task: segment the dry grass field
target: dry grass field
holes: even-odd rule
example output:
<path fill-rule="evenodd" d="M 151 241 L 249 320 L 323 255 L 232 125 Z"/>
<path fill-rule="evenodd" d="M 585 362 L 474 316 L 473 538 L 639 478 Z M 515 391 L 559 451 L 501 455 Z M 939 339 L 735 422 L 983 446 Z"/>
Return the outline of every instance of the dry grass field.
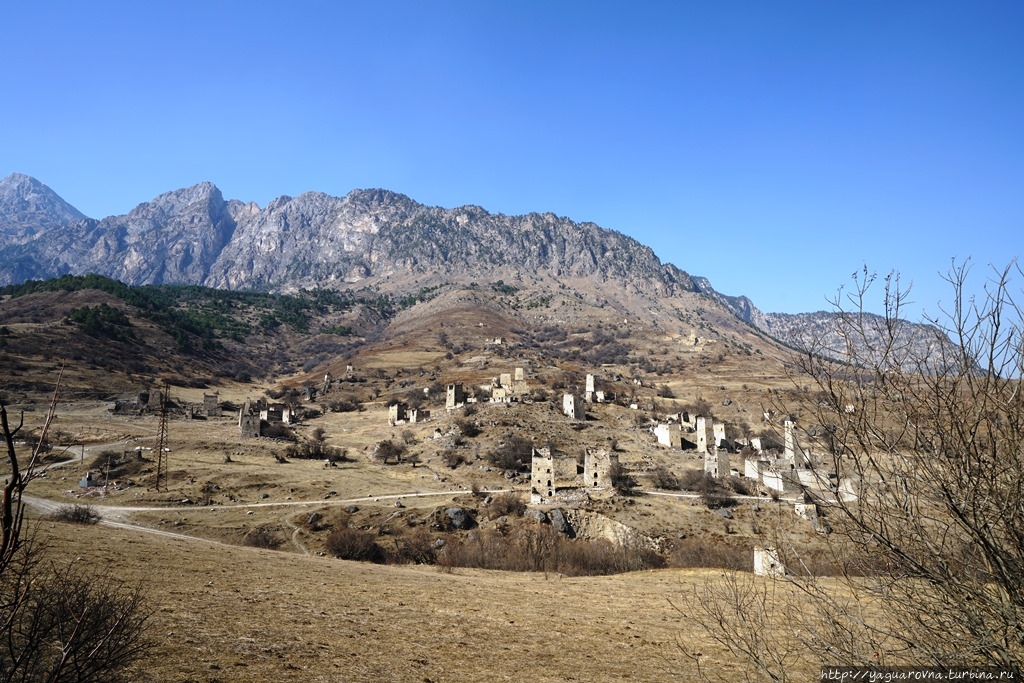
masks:
<path fill-rule="evenodd" d="M 448 573 L 427 566 L 381 566 L 169 537 L 102 526 L 85 527 L 42 521 L 36 533 L 52 545 L 54 556 L 143 585 L 153 612 L 147 630 L 158 646 L 133 674 L 136 681 L 195 683 L 278 681 L 328 682 L 343 681 L 637 681 L 694 680 L 696 652 L 706 667 L 741 678 L 738 666 L 672 606 L 691 599 L 695 589 L 722 579 L 720 572 L 709 570 L 664 570 L 585 578 L 461 569 Z"/>

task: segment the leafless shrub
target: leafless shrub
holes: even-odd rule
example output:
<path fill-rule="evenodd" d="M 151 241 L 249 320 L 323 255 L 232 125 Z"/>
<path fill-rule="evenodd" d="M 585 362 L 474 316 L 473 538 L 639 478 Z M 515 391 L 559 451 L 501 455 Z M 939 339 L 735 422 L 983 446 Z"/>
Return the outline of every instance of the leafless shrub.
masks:
<path fill-rule="evenodd" d="M 679 490 L 681 486 L 679 479 L 669 470 L 665 466 L 660 466 L 650 473 L 651 484 L 656 488 L 666 490 Z"/>
<path fill-rule="evenodd" d="M 421 527 L 410 533 L 397 537 L 395 550 L 387 554 L 387 562 L 398 564 L 423 564 L 432 565 L 436 562 L 437 539 L 425 529 Z"/>
<path fill-rule="evenodd" d="M 449 535 L 444 546 L 437 554 L 437 564 L 444 568 L 471 567 L 509 571 L 554 572 L 570 576 L 603 575 L 661 567 L 665 563 L 656 552 L 639 543 L 614 544 L 606 540 L 569 539 L 547 525 L 526 525 L 511 529 L 505 534 L 489 530 L 466 536 Z"/>
<path fill-rule="evenodd" d="M 39 474 L 35 468 L 42 450 L 36 445 L 26 463 L 20 460 L 13 441 L 23 427 L 23 419 L 12 427 L 4 403 L 0 399 L 0 432 L 5 446 L 8 469 L 3 490 L 0 524 L 0 632 L 0 676 L 10 681 L 62 681 L 101 682 L 122 680 L 125 668 L 145 655 L 151 645 L 145 634 L 145 625 L 150 613 L 144 607 L 142 593 L 107 575 L 90 574 L 73 563 L 62 569 L 45 558 L 45 548 L 23 535 L 24 507 L 23 494 L 26 487 Z M 56 414 L 57 393 L 55 389 L 40 432 L 39 444 L 45 442 L 48 429 Z"/>
<path fill-rule="evenodd" d="M 475 421 L 462 418 L 457 418 L 453 421 L 455 426 L 463 436 L 470 438 L 478 436 L 482 431 Z"/>
<path fill-rule="evenodd" d="M 493 499 L 489 508 L 489 517 L 492 519 L 504 516 L 517 517 L 521 517 L 525 513 L 527 506 L 518 493 L 512 491 L 508 491 L 497 495 Z"/>
<path fill-rule="evenodd" d="M 801 415 L 800 425 L 825 425 L 828 429 L 801 429 L 797 436 L 828 455 L 814 466 L 852 486 L 855 493 L 817 501 L 833 532 L 824 538 L 827 556 L 808 555 L 782 531 L 773 541 L 788 570 L 784 580 L 767 581 L 728 574 L 725 587 L 711 587 L 678 608 L 747 665 L 747 679 L 785 681 L 795 665 L 794 646 L 815 662 L 828 661 L 854 666 L 965 666 L 1017 670 L 1024 658 L 1023 542 L 1024 500 L 1024 400 L 1020 380 L 1024 359 L 1024 309 L 1010 278 L 1024 276 L 1017 264 L 995 271 L 975 295 L 967 288 L 969 268 L 955 263 L 946 278 L 953 288 L 952 304 L 926 326 L 911 327 L 901 316 L 909 295 L 894 274 L 883 280 L 882 315 L 868 314 L 868 296 L 877 279 L 867 271 L 855 275 L 854 288 L 833 300 L 835 330 L 824 329 L 804 344 L 793 391 L 774 393 L 776 415 Z M 801 610 L 787 614 L 786 636 L 775 622 L 779 611 L 772 590 L 799 595 Z M 817 578 L 822 570 L 835 573 L 827 582 Z"/>
<path fill-rule="evenodd" d="M 383 563 L 386 559 L 386 555 L 383 549 L 377 542 L 377 535 L 372 532 L 366 531 L 351 527 L 339 527 L 332 530 L 326 540 L 326 548 L 331 554 L 340 559 L 378 563 Z"/>
<path fill-rule="evenodd" d="M 631 495 L 634 491 L 637 485 L 637 481 L 627 469 L 619 462 L 613 461 L 609 469 L 608 476 L 610 483 L 617 493 L 624 495 Z"/>
<path fill-rule="evenodd" d="M 447 467 L 454 469 L 465 462 L 464 455 L 454 448 L 449 448 L 441 452 L 441 456 L 442 460 Z"/>
<path fill-rule="evenodd" d="M 242 540 L 243 545 L 250 547 L 275 550 L 283 543 L 283 539 L 279 535 L 277 530 L 272 527 L 266 526 L 261 526 L 247 532 Z"/>
<path fill-rule="evenodd" d="M 386 439 L 377 443 L 372 454 L 373 458 L 385 464 L 394 464 L 401 463 L 403 454 L 406 446 L 402 443 L 398 443 L 390 439 Z"/>
<path fill-rule="evenodd" d="M 734 476 L 730 476 L 724 479 L 724 485 L 737 494 L 747 496 L 753 493 L 748 480 L 742 477 Z"/>
<path fill-rule="evenodd" d="M 493 449 L 487 453 L 486 458 L 492 465 L 504 470 L 516 470 L 532 460 L 533 443 L 531 440 L 515 435 L 509 435 Z"/>
<path fill-rule="evenodd" d="M 152 646 L 145 629 L 150 613 L 144 606 L 142 592 L 108 575 L 91 574 L 73 564 L 61 569 L 46 561 L 41 548 L 28 544 L 20 547 L 12 562 L 0 576 L 0 595 L 11 597 L 0 604 L 0 622 L 5 625 L 5 637 L 0 640 L 0 675 L 11 681 L 61 681 L 68 680 L 101 683 L 124 680 L 124 669 L 144 656 Z"/>
<path fill-rule="evenodd" d="M 69 504 L 58 507 L 51 516 L 52 520 L 69 523 L 89 525 L 98 523 L 102 518 L 95 508 L 89 505 L 77 504 Z"/>
<path fill-rule="evenodd" d="M 748 546 L 740 547 L 722 543 L 720 539 L 710 539 L 690 537 L 676 542 L 668 555 L 668 566 L 683 568 L 714 568 L 729 569 L 739 571 L 752 571 L 752 549 Z"/>

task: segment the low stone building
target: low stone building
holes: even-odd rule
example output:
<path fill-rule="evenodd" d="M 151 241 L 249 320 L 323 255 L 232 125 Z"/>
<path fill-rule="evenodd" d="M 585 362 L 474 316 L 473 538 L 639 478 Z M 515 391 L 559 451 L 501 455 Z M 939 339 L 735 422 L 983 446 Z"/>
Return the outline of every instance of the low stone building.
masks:
<path fill-rule="evenodd" d="M 203 398 L 203 414 L 207 417 L 221 417 L 221 411 L 218 394 L 209 395 L 204 393 Z"/>
<path fill-rule="evenodd" d="M 682 439 L 680 425 L 673 423 L 663 423 L 656 426 L 653 431 L 658 441 L 658 443 L 669 448 L 682 449 Z"/>

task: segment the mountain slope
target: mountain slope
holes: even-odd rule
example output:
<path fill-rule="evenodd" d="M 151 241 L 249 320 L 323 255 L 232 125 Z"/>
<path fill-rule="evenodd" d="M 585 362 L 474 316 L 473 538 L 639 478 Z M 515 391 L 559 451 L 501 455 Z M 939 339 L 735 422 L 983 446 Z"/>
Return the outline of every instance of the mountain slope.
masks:
<path fill-rule="evenodd" d="M 265 207 L 224 198 L 214 185 L 207 182 L 163 194 L 123 215 L 97 220 L 85 217 L 42 183 L 14 173 L 0 181 L 0 285 L 70 274 L 98 273 L 131 284 L 195 284 L 225 289 L 288 292 L 318 287 L 341 289 L 370 287 L 387 294 L 424 300 L 424 294 L 445 287 L 469 290 L 482 286 L 504 295 L 503 305 L 534 322 L 564 324 L 578 319 L 635 319 L 678 334 L 716 337 L 724 329 L 740 334 L 747 325 L 792 346 L 818 321 L 765 316 L 746 296 L 726 296 L 714 290 L 707 278 L 694 277 L 671 264 L 661 262 L 650 248 L 623 234 L 548 213 L 506 217 L 473 205 L 449 209 L 424 206 L 401 194 L 379 189 L 355 190 L 340 198 L 317 192 L 278 197 Z"/>
<path fill-rule="evenodd" d="M 14 173 L 0 180 L 0 248 L 23 244 L 54 229 L 85 219 L 84 215 L 57 195 L 52 189 L 35 179 L 26 175 Z"/>

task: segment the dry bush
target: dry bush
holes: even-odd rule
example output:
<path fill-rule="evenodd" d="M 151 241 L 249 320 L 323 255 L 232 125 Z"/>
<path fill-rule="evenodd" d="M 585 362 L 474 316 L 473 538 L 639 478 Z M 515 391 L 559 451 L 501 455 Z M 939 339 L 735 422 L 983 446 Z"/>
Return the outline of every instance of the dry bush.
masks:
<path fill-rule="evenodd" d="M 468 438 L 472 438 L 477 436 L 481 433 L 481 429 L 475 421 L 462 418 L 456 418 L 453 422 L 455 426 L 462 435 Z"/>
<path fill-rule="evenodd" d="M 377 535 L 369 531 L 365 531 L 352 527 L 339 527 L 332 530 L 326 540 L 326 550 L 339 559 L 379 563 L 384 563 L 386 559 L 385 551 L 377 542 Z"/>
<path fill-rule="evenodd" d="M 441 459 L 447 467 L 454 469 L 465 462 L 465 457 L 456 448 L 450 448 L 441 452 Z"/>
<path fill-rule="evenodd" d="M 714 481 L 704 470 L 688 469 L 679 478 L 679 483 L 681 488 L 688 491 L 700 492 L 709 486 L 710 479 L 710 485 L 714 485 Z"/>
<path fill-rule="evenodd" d="M 0 606 L 0 623 L 4 624 L 5 635 L 0 641 L 0 678 L 12 681 L 73 681 L 103 683 L 125 680 L 124 670 L 145 655 L 153 644 L 146 634 L 146 626 L 150 613 L 144 606 L 142 592 L 108 575 L 91 574 L 73 564 L 61 569 L 46 561 L 44 551 L 30 542 L 22 546 L 0 577 L 0 595 L 5 597 Z"/>
<path fill-rule="evenodd" d="M 145 626 L 150 613 L 144 606 L 142 593 L 107 575 L 89 573 L 73 562 L 63 569 L 45 558 L 45 549 L 22 533 L 24 517 L 24 489 L 40 473 L 35 469 L 42 449 L 37 444 L 26 461 L 20 460 L 14 445 L 24 424 L 11 425 L 4 403 L 0 399 L 0 429 L 9 469 L 4 483 L 0 520 L 0 626 L 0 677 L 10 681 L 57 681 L 102 682 L 122 680 L 124 670 L 145 655 L 152 643 L 146 636 Z M 45 443 L 48 429 L 55 416 L 62 369 L 41 429 L 39 443 Z M 70 506 L 72 518 L 91 520 L 93 515 L 88 506 Z"/>
<path fill-rule="evenodd" d="M 241 541 L 244 546 L 273 550 L 276 550 L 284 541 L 279 534 L 277 529 L 267 526 L 261 526 L 247 532 Z"/>
<path fill-rule="evenodd" d="M 102 518 L 95 508 L 89 505 L 77 504 L 60 505 L 52 514 L 50 518 L 56 521 L 78 524 L 97 524 Z"/>
<path fill-rule="evenodd" d="M 724 479 L 724 485 L 737 494 L 746 496 L 753 495 L 749 480 L 745 478 L 736 476 L 730 476 Z"/>
<path fill-rule="evenodd" d="M 450 535 L 437 555 L 437 564 L 444 568 L 469 567 L 510 571 L 549 572 L 572 576 L 603 575 L 663 567 L 665 562 L 658 553 L 640 544 L 615 544 L 605 540 L 568 539 L 548 525 L 531 525 L 518 526 L 505 534 L 490 530 L 463 537 Z"/>
<path fill-rule="evenodd" d="M 517 517 L 523 516 L 526 512 L 527 506 L 518 493 L 510 491 L 496 495 L 493 499 L 489 508 L 489 517 L 493 519 L 504 516 Z"/>
<path fill-rule="evenodd" d="M 533 441 L 517 435 L 509 435 L 493 449 L 486 454 L 486 459 L 494 466 L 504 470 L 516 470 L 532 461 Z"/>
<path fill-rule="evenodd" d="M 294 431 L 287 425 L 282 422 L 270 422 L 262 421 L 260 431 L 261 436 L 289 440 L 293 440 L 295 437 Z"/>
<path fill-rule="evenodd" d="M 681 486 L 679 478 L 664 466 L 659 466 L 649 474 L 651 483 L 655 488 L 665 490 L 680 490 Z"/>
<path fill-rule="evenodd" d="M 668 563 L 670 567 L 687 568 L 718 568 L 739 571 L 751 571 L 753 567 L 753 552 L 751 547 L 737 547 L 722 543 L 720 538 L 711 540 L 690 537 L 677 541 L 668 556 Z"/>
<path fill-rule="evenodd" d="M 803 346 L 793 391 L 774 394 L 776 414 L 801 416 L 796 438 L 824 456 L 812 464 L 823 477 L 833 472 L 856 493 L 817 500 L 833 532 L 822 539 L 829 553 L 818 556 L 798 552 L 799 542 L 782 531 L 773 541 L 789 572 L 783 581 L 750 581 L 732 575 L 727 589 L 704 594 L 679 606 L 682 612 L 748 666 L 748 680 L 786 681 L 793 662 L 782 655 L 794 632 L 805 656 L 849 666 L 988 667 L 1013 673 L 1024 661 L 1024 482 L 1024 392 L 1020 391 L 1024 356 L 1024 305 L 1010 278 L 1024 276 L 1016 263 L 993 274 L 976 292 L 967 287 L 969 268 L 955 264 L 946 277 L 953 289 L 952 304 L 925 325 L 912 326 L 901 317 L 909 295 L 894 274 L 883 280 L 882 315 L 869 314 L 868 297 L 876 276 L 855 274 L 854 288 L 834 300 L 833 329 L 819 329 Z M 788 615 L 787 635 L 771 627 L 777 605 L 768 593 L 778 583 L 801 597 L 801 609 Z M 835 572 L 828 580 L 819 579 L 820 571 Z"/>
<path fill-rule="evenodd" d="M 387 562 L 399 564 L 424 564 L 431 565 L 435 563 L 438 546 L 438 539 L 433 536 L 424 528 L 420 527 L 414 531 L 395 538 L 396 548 L 387 554 Z"/>
<path fill-rule="evenodd" d="M 381 462 L 385 464 L 394 464 L 401 463 L 403 454 L 406 449 L 405 443 L 396 442 L 390 439 L 386 439 L 377 443 L 372 454 L 373 459 Z"/>
<path fill-rule="evenodd" d="M 733 492 L 726 485 L 730 478 L 720 480 L 701 470 L 687 470 L 680 479 L 681 488 L 701 494 L 702 500 L 709 509 L 716 509 L 726 507 L 732 507 L 738 504 Z"/>
<path fill-rule="evenodd" d="M 627 469 L 619 462 L 613 461 L 609 468 L 608 477 L 611 484 L 617 493 L 624 495 L 631 495 L 637 486 L 637 481 Z"/>

